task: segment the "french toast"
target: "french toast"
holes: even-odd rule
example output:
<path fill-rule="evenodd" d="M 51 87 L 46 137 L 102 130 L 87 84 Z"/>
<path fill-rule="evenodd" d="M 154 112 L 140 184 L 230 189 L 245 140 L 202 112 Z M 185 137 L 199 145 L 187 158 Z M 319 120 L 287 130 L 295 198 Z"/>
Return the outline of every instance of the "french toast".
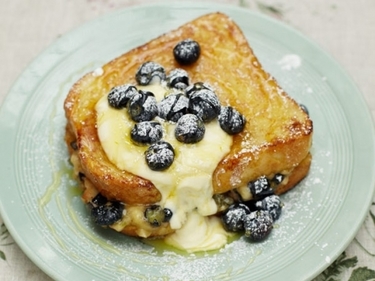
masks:
<path fill-rule="evenodd" d="M 240 28 L 225 14 L 217 12 L 201 16 L 126 53 L 102 66 L 100 73 L 94 71 L 87 74 L 73 85 L 64 103 L 67 122 L 65 138 L 76 174 L 83 186 L 82 200 L 86 203 L 92 203 L 99 194 L 107 200 L 124 204 L 125 211 L 122 219 L 110 227 L 128 235 L 143 237 L 163 236 L 175 232 L 177 228 L 166 221 L 156 226 L 147 222 L 144 217 L 145 209 L 165 201 L 164 194 L 156 187 L 154 182 L 141 174 L 136 174 L 120 167 L 112 161 L 103 147 L 98 131 L 98 103 L 116 86 L 127 84 L 137 85 L 136 74 L 141 64 L 151 61 L 161 65 L 169 72 L 176 68 L 183 69 L 189 74 L 190 83 L 203 82 L 211 86 L 218 98 L 222 106 L 232 106 L 245 117 L 246 122 L 242 131 L 232 135 L 229 148 L 217 162 L 210 177 L 209 190 L 210 196 L 221 195 L 240 201 L 250 200 L 253 196 L 249 190 L 248 184 L 264 176 L 271 181 L 277 176 L 281 176 L 280 180 L 271 187 L 276 194 L 281 194 L 291 189 L 307 175 L 310 167 L 311 159 L 310 149 L 312 142 L 313 125 L 307 113 L 289 96 L 281 88 L 273 77 L 265 71 L 253 52 Z M 186 64 L 176 61 L 173 55 L 173 49 L 182 40 L 189 38 L 200 43 L 200 54 L 196 62 Z M 223 211 L 217 206 L 216 212 Z M 164 171 L 154 172 L 163 175 Z"/>

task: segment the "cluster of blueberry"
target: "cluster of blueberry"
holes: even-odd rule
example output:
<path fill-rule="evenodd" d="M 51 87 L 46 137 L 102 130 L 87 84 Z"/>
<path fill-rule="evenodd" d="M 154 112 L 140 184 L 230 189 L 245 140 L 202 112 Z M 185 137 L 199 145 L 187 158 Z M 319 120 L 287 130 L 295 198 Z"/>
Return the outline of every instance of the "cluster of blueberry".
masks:
<path fill-rule="evenodd" d="M 261 177 L 254 181 L 248 183 L 248 187 L 253 196 L 253 200 L 231 204 L 228 209 L 224 211 L 221 217 L 223 222 L 223 224 L 227 231 L 236 232 L 244 232 L 244 235 L 253 241 L 260 241 L 267 237 L 270 233 L 273 227 L 274 222 L 280 217 L 283 204 L 282 203 L 279 196 L 274 194 L 272 187 L 272 183 L 279 184 L 283 180 L 284 176 L 278 173 L 271 181 L 264 176 Z"/>
<path fill-rule="evenodd" d="M 138 85 L 144 86 L 152 84 L 156 81 L 160 83 L 166 82 L 166 86 L 173 90 L 158 103 L 153 93 L 149 91 L 139 90 L 133 85 L 127 84 L 113 87 L 108 95 L 109 105 L 117 109 L 126 108 L 131 119 L 136 122 L 131 132 L 131 137 L 135 142 L 150 145 L 145 153 L 146 162 L 150 169 L 157 171 L 166 170 L 174 161 L 174 149 L 171 144 L 163 140 L 163 129 L 161 123 L 153 119 L 157 116 L 162 119 L 176 124 L 175 131 L 175 136 L 178 141 L 189 144 L 201 141 L 205 133 L 205 124 L 217 118 L 222 129 L 229 134 L 233 135 L 242 131 L 246 122 L 244 116 L 230 106 L 221 106 L 220 102 L 212 87 L 206 83 L 199 82 L 189 85 L 189 77 L 187 72 L 181 68 L 174 69 L 167 75 L 163 67 L 155 62 L 149 61 L 142 64 L 137 71 L 135 77 Z M 185 65 L 193 63 L 199 58 L 200 52 L 199 43 L 190 39 L 178 42 L 173 51 L 174 57 L 178 63 Z"/>
<path fill-rule="evenodd" d="M 154 94 L 148 91 L 139 90 L 133 85 L 127 84 L 113 87 L 108 95 L 108 103 L 114 108 L 118 109 L 127 108 L 130 117 L 135 123 L 131 133 L 131 138 L 137 143 L 150 145 L 145 153 L 146 162 L 152 170 L 160 171 L 166 169 L 172 164 L 174 157 L 174 148 L 167 142 L 163 141 L 163 129 L 161 123 L 153 119 L 157 116 L 162 119 L 176 124 L 175 131 L 175 136 L 178 141 L 185 143 L 196 143 L 203 139 L 205 132 L 205 124 L 217 118 L 222 129 L 230 135 L 236 134 L 242 131 L 246 122 L 244 116 L 230 106 L 222 106 L 211 86 L 205 83 L 199 82 L 189 86 L 189 74 L 181 68 L 174 69 L 167 76 L 163 67 L 155 62 L 146 62 L 140 66 L 136 74 L 136 82 L 142 86 L 151 84 L 156 80 L 165 81 L 168 87 L 176 90 L 157 103 Z M 226 210 L 222 212 L 221 217 L 225 230 L 233 232 L 242 232 L 253 241 L 259 241 L 268 236 L 272 229 L 275 221 L 279 218 L 283 204 L 278 196 L 274 194 L 272 186 L 280 184 L 285 177 L 278 173 L 270 180 L 263 176 L 256 180 L 249 183 L 248 187 L 253 197 L 251 201 L 233 203 L 233 199 L 225 196 L 221 198 Z M 100 225 L 110 225 L 121 219 L 125 207 L 122 203 L 108 200 L 99 193 L 91 202 L 92 209 L 91 213 L 96 223 Z M 187 65 L 196 62 L 200 55 L 200 44 L 190 39 L 179 42 L 174 48 L 173 53 L 175 60 L 181 65 Z M 170 220 L 173 214 L 171 210 L 163 208 L 158 205 L 152 205 L 145 208 L 144 217 L 151 225 L 156 227 Z"/>
<path fill-rule="evenodd" d="M 111 225 L 122 218 L 125 205 L 117 201 L 110 201 L 105 197 L 98 193 L 98 195 L 94 197 L 91 201 L 91 214 L 94 219 L 95 223 L 102 226 Z"/>
<path fill-rule="evenodd" d="M 125 206 L 123 203 L 116 201 L 110 201 L 105 197 L 99 193 L 90 201 L 91 213 L 95 223 L 102 226 L 106 226 L 111 225 L 122 219 L 123 213 Z M 154 227 L 160 226 L 164 222 L 169 222 L 173 214 L 171 210 L 167 208 L 163 208 L 158 205 L 150 205 L 145 209 L 144 214 L 145 219 Z"/>

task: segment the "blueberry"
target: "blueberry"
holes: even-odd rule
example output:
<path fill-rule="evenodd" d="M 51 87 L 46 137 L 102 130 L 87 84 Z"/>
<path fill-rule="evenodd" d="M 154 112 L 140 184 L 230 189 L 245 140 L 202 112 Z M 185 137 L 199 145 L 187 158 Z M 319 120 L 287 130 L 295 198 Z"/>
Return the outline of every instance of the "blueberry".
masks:
<path fill-rule="evenodd" d="M 180 117 L 188 112 L 188 108 L 189 102 L 188 98 L 184 95 L 180 93 L 178 94 L 171 94 L 162 99 L 158 105 L 158 115 L 163 119 L 168 121 L 177 122 Z"/>
<path fill-rule="evenodd" d="M 271 180 L 271 182 L 277 186 L 277 185 L 282 184 L 280 183 L 284 180 L 285 176 L 282 174 L 278 173 L 274 175 L 274 176 Z"/>
<path fill-rule="evenodd" d="M 174 47 L 173 52 L 174 57 L 177 62 L 183 65 L 188 65 L 193 63 L 197 61 L 200 55 L 200 45 L 195 41 L 191 39 L 186 39 L 182 41 L 181 41 Z"/>
<path fill-rule="evenodd" d="M 91 201 L 91 203 L 94 207 L 106 204 L 108 202 L 107 198 L 102 195 L 99 192 Z"/>
<path fill-rule="evenodd" d="M 163 209 L 164 213 L 164 222 L 169 222 L 173 215 L 173 213 L 170 209 L 166 208 Z"/>
<path fill-rule="evenodd" d="M 274 193 L 273 188 L 272 190 L 269 180 L 264 176 L 262 176 L 260 177 L 254 181 L 249 182 L 248 185 L 250 191 L 254 198 L 257 198 L 266 196 L 270 195 Z"/>
<path fill-rule="evenodd" d="M 188 86 L 185 90 L 185 93 L 187 97 L 189 97 L 195 92 L 204 89 L 209 90 L 213 92 L 214 92 L 214 89 L 208 83 L 202 82 L 197 82 L 192 85 Z"/>
<path fill-rule="evenodd" d="M 186 114 L 181 117 L 178 121 L 175 128 L 175 136 L 178 141 L 185 143 L 196 143 L 203 139 L 205 132 L 205 127 L 203 122 L 198 116 L 191 114 Z"/>
<path fill-rule="evenodd" d="M 163 134 L 163 129 L 160 123 L 155 121 L 145 121 L 137 123 L 136 122 L 131 132 L 131 139 L 135 141 L 136 142 L 143 144 L 150 144 L 158 141 L 162 138 Z"/>
<path fill-rule="evenodd" d="M 257 210 L 245 216 L 244 222 L 245 236 L 248 237 L 253 241 L 259 241 L 265 239 L 270 233 L 273 227 L 273 220 L 269 212 L 261 210 Z"/>
<path fill-rule="evenodd" d="M 172 165 L 174 158 L 174 150 L 172 146 L 168 142 L 162 141 L 158 141 L 158 142 L 151 144 L 147 150 L 146 149 L 145 156 L 146 162 L 150 169 L 156 171 L 161 171 L 166 169 Z"/>
<path fill-rule="evenodd" d="M 165 80 L 166 76 L 164 68 L 160 64 L 150 61 L 142 64 L 139 68 L 136 73 L 136 81 L 141 85 L 148 85 L 152 83 L 156 80 L 162 81 Z"/>
<path fill-rule="evenodd" d="M 230 106 L 226 106 L 226 107 L 222 106 L 218 119 L 220 126 L 224 131 L 230 135 L 233 135 L 238 133 L 242 131 L 244 128 L 246 122 L 245 117 L 236 110 Z"/>
<path fill-rule="evenodd" d="M 308 115 L 309 115 L 309 111 L 307 107 L 303 104 L 299 104 L 302 110 Z"/>
<path fill-rule="evenodd" d="M 131 97 L 138 93 L 137 88 L 129 84 L 125 84 L 125 85 L 116 86 L 112 88 L 107 97 L 109 105 L 117 109 L 123 108 L 126 107 L 127 103 Z"/>
<path fill-rule="evenodd" d="M 123 203 L 117 202 L 110 202 L 103 205 L 98 205 L 97 207 L 93 207 L 91 211 L 91 213 L 93 217 L 96 224 L 101 225 L 111 225 L 122 218 L 124 207 Z"/>
<path fill-rule="evenodd" d="M 274 221 L 275 221 L 280 217 L 283 204 L 282 203 L 279 196 L 275 195 L 271 195 L 261 200 L 256 202 L 255 205 L 257 209 L 262 210 L 268 211 Z"/>
<path fill-rule="evenodd" d="M 219 99 L 213 91 L 206 89 L 202 89 L 193 92 L 189 97 L 189 112 L 194 114 L 201 118 L 205 123 L 209 122 L 214 119 L 219 115 L 221 108 Z"/>
<path fill-rule="evenodd" d="M 154 94 L 148 91 L 144 91 L 140 90 L 138 93 L 131 97 L 127 105 L 128 111 L 131 117 L 135 122 L 148 121 L 152 120 L 156 116 L 158 112 L 157 103 Z"/>
<path fill-rule="evenodd" d="M 160 226 L 163 222 L 168 222 L 171 218 L 173 214 L 171 210 L 166 208 L 164 210 L 161 206 L 157 205 L 152 205 L 148 207 L 147 207 L 144 213 L 144 215 L 147 220 L 152 226 L 156 227 Z"/>
<path fill-rule="evenodd" d="M 173 70 L 172 70 L 167 77 L 167 85 L 172 88 L 176 88 L 177 89 L 182 90 L 186 89 L 189 85 L 189 77 L 187 72 L 183 69 L 178 68 Z"/>
<path fill-rule="evenodd" d="M 243 230 L 244 228 L 244 222 L 246 215 L 250 214 L 251 211 L 250 211 L 249 207 L 244 204 L 240 203 L 234 203 L 236 204 L 232 204 L 222 215 L 221 218 L 224 226 L 227 231 L 237 232 Z"/>

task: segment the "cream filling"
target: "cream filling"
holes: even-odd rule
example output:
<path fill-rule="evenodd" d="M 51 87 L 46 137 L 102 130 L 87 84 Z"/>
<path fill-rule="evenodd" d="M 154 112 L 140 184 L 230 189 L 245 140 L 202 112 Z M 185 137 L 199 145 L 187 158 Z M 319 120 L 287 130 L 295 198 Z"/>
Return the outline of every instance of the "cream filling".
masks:
<path fill-rule="evenodd" d="M 174 134 L 175 124 L 158 119 L 162 125 L 164 132 L 163 139 L 171 144 L 175 151 L 175 158 L 173 164 L 165 171 L 152 171 L 147 165 L 143 154 L 148 146 L 138 145 L 131 140 L 130 132 L 134 125 L 126 110 L 113 109 L 108 103 L 106 95 L 98 101 L 96 106 L 98 135 L 102 146 L 110 161 L 116 165 L 119 169 L 124 170 L 144 178 L 150 180 L 161 193 L 162 198 L 160 205 L 171 210 L 173 214 L 170 223 L 171 229 L 176 229 L 175 233 L 168 236 L 165 241 L 173 246 L 190 251 L 203 250 L 211 250 L 219 248 L 227 243 L 227 236 L 221 224 L 214 218 L 204 218 L 217 212 L 217 206 L 213 198 L 212 175 L 219 162 L 230 150 L 232 142 L 232 137 L 224 132 L 220 127 L 217 121 L 213 121 L 205 125 L 206 129 L 203 140 L 195 144 L 185 144 L 176 140 Z M 158 102 L 168 93 L 168 89 L 159 84 L 139 88 L 153 92 Z"/>
<path fill-rule="evenodd" d="M 189 252 L 195 252 L 199 251 L 212 250 L 220 248 L 226 243 L 229 235 L 223 228 L 219 218 L 215 216 L 206 217 L 199 215 L 197 212 L 193 211 L 188 214 L 188 218 L 185 224 L 177 231 L 172 235 L 167 236 L 164 240 L 166 243 L 180 249 L 185 250 Z"/>

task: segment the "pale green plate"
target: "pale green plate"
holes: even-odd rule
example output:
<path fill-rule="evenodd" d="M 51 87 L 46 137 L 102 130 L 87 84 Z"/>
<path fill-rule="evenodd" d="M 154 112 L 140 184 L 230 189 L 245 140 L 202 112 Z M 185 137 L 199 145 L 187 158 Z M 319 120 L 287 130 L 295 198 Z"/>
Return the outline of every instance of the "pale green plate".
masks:
<path fill-rule="evenodd" d="M 345 249 L 354 237 L 368 211 L 374 188 L 374 130 L 370 115 L 363 98 L 351 80 L 331 57 L 299 33 L 277 21 L 256 13 L 235 7 L 215 4 L 196 4 L 177 3 L 136 7 L 116 12 L 90 22 L 60 38 L 30 64 L 12 88 L 1 109 L 0 116 L 1 145 L 0 176 L 0 211 L 12 236 L 29 258 L 55 280 L 307 280 L 320 273 Z M 200 15 L 211 11 L 222 11 L 231 16 L 241 27 L 262 64 L 297 101 L 306 105 L 314 122 L 313 160 L 310 174 L 298 187 L 283 197 L 285 207 L 281 218 L 269 239 L 261 243 L 253 244 L 239 239 L 217 253 L 182 256 L 172 252 L 160 254 L 137 240 L 92 226 L 87 209 L 81 204 L 76 183 L 71 178 L 71 169 L 63 140 L 65 123 L 63 101 L 71 85 L 83 75 L 121 54 Z"/>

